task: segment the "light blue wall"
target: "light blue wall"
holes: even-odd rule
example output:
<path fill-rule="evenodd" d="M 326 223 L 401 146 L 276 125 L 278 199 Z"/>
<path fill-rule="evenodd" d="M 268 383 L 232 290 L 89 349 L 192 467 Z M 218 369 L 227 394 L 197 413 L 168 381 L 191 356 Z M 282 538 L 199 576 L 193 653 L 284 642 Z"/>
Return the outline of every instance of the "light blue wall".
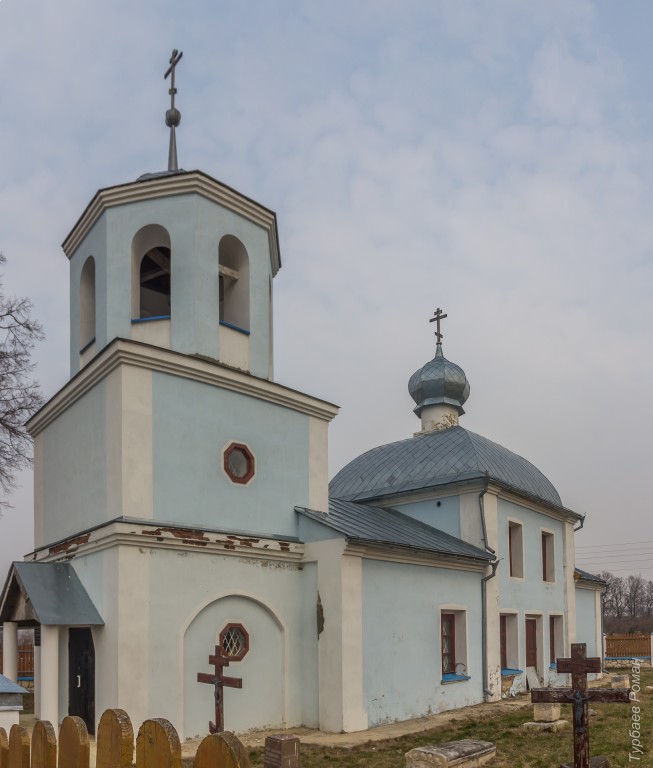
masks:
<path fill-rule="evenodd" d="M 96 259 L 96 351 L 117 337 L 131 339 L 132 299 L 132 241 L 137 232 L 146 225 L 159 224 L 170 233 L 172 272 L 171 321 L 172 349 L 187 354 L 197 353 L 219 359 L 218 336 L 219 320 L 218 271 L 218 246 L 222 237 L 228 233 L 240 239 L 248 252 L 250 284 L 250 329 L 249 345 L 250 373 L 263 378 L 269 375 L 271 342 L 269 285 L 271 270 L 268 236 L 266 230 L 197 194 L 188 194 L 131 203 L 107 209 L 74 253 L 70 267 L 71 345 L 71 375 L 79 369 L 79 301 L 81 268 L 90 254 Z"/>
<path fill-rule="evenodd" d="M 44 497 L 43 538 L 46 544 L 66 537 L 106 520 L 107 512 L 106 447 L 106 380 L 97 384 L 47 426 L 40 437 L 42 441 L 41 458 Z"/>
<path fill-rule="evenodd" d="M 481 618 L 481 574 L 423 566 L 363 560 L 363 632 L 364 704 L 368 711 L 370 726 L 415 717 L 482 701 Z M 441 683 L 440 606 L 454 601 L 467 607 L 467 657 L 469 681 L 446 684 Z"/>
<path fill-rule="evenodd" d="M 563 524 L 549 517 L 499 498 L 498 505 L 498 557 L 502 559 L 497 570 L 500 581 L 500 604 L 502 609 L 564 611 L 565 576 L 563 566 Z M 510 565 L 508 535 L 508 520 L 514 520 L 522 523 L 524 572 L 524 579 L 510 578 Z M 545 582 L 542 578 L 541 528 L 554 533 L 555 582 Z"/>
<path fill-rule="evenodd" d="M 405 514 L 443 531 L 459 538 L 460 534 L 460 496 L 451 496 L 440 499 L 423 500 L 401 504 L 392 504 L 393 508 Z"/>
<path fill-rule="evenodd" d="M 602 649 L 597 649 L 596 636 L 597 624 L 600 624 L 601 617 L 596 615 L 595 591 L 591 589 L 586 589 L 576 588 L 575 592 L 576 598 L 576 642 L 581 643 L 587 643 L 587 656 L 601 656 Z"/>
<path fill-rule="evenodd" d="M 153 410 L 154 516 L 158 520 L 270 535 L 297 536 L 297 523 L 294 506 L 309 506 L 308 488 L 309 416 L 233 392 L 162 373 L 154 373 L 152 385 Z M 222 470 L 222 448 L 232 441 L 247 443 L 256 457 L 256 475 L 246 486 L 232 483 Z"/>
<path fill-rule="evenodd" d="M 566 574 L 563 567 L 563 523 L 547 516 L 499 498 L 498 503 L 498 556 L 501 560 L 497 571 L 500 582 L 500 611 L 518 611 L 517 625 L 518 637 L 518 668 L 526 670 L 525 637 L 525 620 L 527 615 L 541 615 L 537 642 L 542 654 L 541 668 L 537 670 L 545 681 L 555 684 L 557 677 L 549 668 L 549 613 L 565 613 L 565 578 L 573 578 L 573 574 Z M 510 577 L 510 566 L 508 528 L 509 520 L 513 520 L 522 524 L 523 557 L 524 579 Z M 542 576 L 542 556 L 541 539 L 542 529 L 554 533 L 554 544 L 555 582 L 544 582 Z M 520 690 L 525 689 L 525 675 L 520 675 L 515 682 L 515 687 Z"/>

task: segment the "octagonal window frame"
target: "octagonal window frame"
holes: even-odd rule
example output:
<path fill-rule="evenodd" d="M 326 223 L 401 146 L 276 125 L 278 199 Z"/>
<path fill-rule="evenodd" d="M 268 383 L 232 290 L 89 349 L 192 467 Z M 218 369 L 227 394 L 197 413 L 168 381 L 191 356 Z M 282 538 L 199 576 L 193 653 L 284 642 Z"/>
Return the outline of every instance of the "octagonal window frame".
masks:
<path fill-rule="evenodd" d="M 228 659 L 235 662 L 242 661 L 249 651 L 250 649 L 250 641 L 249 634 L 242 623 L 232 622 L 226 624 L 219 635 L 219 644 L 224 653 L 224 640 L 228 632 L 235 629 L 240 632 L 243 638 L 243 648 L 238 654 L 226 656 Z"/>
<path fill-rule="evenodd" d="M 256 474 L 256 459 L 254 454 L 248 445 L 242 442 L 231 441 L 223 448 L 222 455 L 222 469 L 231 482 L 238 485 L 247 485 L 252 481 Z M 237 476 L 231 469 L 229 465 L 229 458 L 234 451 L 238 451 L 245 455 L 247 463 L 247 472 L 241 477 Z"/>

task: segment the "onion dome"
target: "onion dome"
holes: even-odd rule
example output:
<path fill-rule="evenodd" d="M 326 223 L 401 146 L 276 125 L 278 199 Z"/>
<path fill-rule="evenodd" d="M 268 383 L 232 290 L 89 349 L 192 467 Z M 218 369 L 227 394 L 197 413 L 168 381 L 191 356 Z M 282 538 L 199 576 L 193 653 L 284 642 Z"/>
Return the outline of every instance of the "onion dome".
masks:
<path fill-rule="evenodd" d="M 442 351 L 442 344 L 438 342 L 434 359 L 427 363 L 412 375 L 408 384 L 408 389 L 411 396 L 416 403 L 415 414 L 420 417 L 423 409 L 429 406 L 442 404 L 451 406 L 457 409 L 459 415 L 464 414 L 463 405 L 470 395 L 470 385 L 462 368 L 446 359 Z"/>

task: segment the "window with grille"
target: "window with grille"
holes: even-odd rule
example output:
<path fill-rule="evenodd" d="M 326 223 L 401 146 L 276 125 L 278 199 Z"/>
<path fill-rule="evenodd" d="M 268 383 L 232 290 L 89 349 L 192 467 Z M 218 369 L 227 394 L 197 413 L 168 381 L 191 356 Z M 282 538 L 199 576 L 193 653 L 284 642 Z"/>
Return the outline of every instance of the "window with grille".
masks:
<path fill-rule="evenodd" d="M 451 613 L 441 613 L 441 632 L 442 654 L 442 674 L 455 674 L 456 670 L 455 651 L 455 615 Z"/>
<path fill-rule="evenodd" d="M 236 661 L 242 660 L 249 650 L 249 635 L 242 624 L 231 623 L 225 626 L 220 635 L 220 644 L 223 649 L 224 654 L 231 660 Z"/>

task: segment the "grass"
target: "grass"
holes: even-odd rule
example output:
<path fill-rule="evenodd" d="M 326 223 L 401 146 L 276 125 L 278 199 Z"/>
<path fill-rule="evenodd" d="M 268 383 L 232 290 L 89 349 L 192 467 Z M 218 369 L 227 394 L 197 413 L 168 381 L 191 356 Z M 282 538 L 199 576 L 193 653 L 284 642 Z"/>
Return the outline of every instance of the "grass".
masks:
<path fill-rule="evenodd" d="M 557 733 L 539 733 L 523 730 L 520 726 L 532 717 L 532 709 L 528 707 L 521 711 L 479 721 L 463 720 L 457 721 L 455 710 L 449 725 L 434 730 L 390 740 L 372 743 L 349 749 L 301 745 L 301 768 L 405 768 L 405 752 L 415 747 L 467 738 L 489 741 L 497 746 L 497 755 L 488 766 L 496 768 L 556 768 L 563 763 L 573 764 L 573 738 L 571 729 Z M 631 746 L 630 730 L 632 712 L 630 704 L 591 704 L 598 714 L 590 719 L 590 746 L 592 755 L 605 755 L 613 766 L 653 766 L 653 694 L 644 692 L 645 685 L 653 685 L 653 670 L 642 670 L 640 685 L 641 739 L 645 752 L 638 760 L 629 761 Z M 258 748 L 250 751 L 251 766 L 258 768 L 263 765 L 263 750 Z M 562 718 L 571 718 L 571 708 L 563 705 Z"/>

